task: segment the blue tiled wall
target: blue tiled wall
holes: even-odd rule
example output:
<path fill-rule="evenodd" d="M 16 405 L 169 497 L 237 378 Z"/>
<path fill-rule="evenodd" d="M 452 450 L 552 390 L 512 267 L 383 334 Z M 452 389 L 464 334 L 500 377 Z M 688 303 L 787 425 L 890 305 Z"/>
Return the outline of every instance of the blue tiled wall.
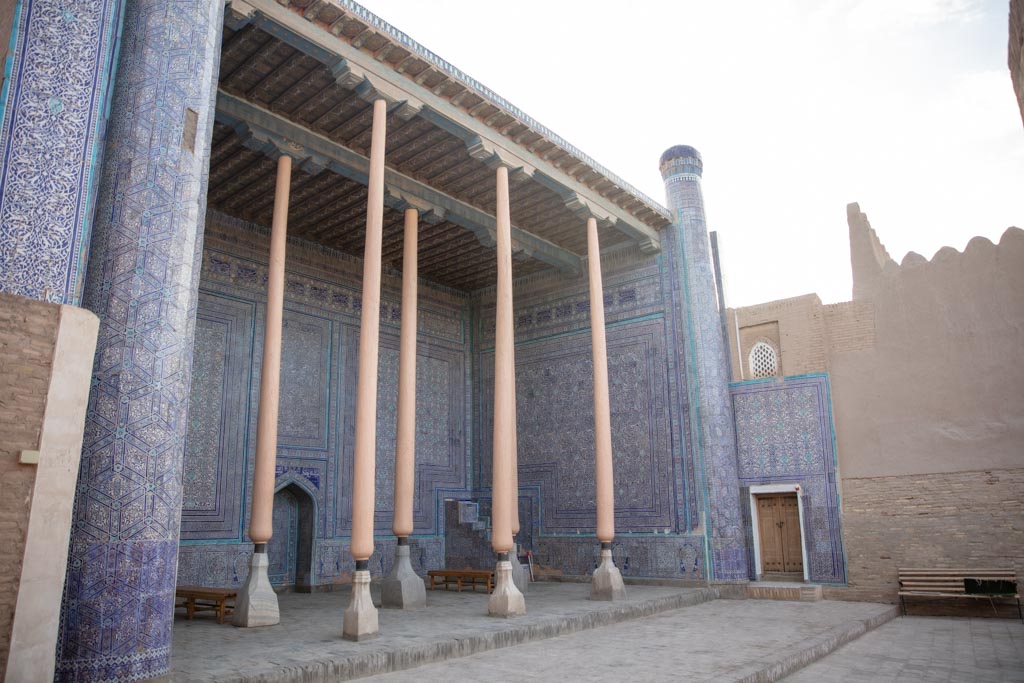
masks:
<path fill-rule="evenodd" d="M 73 516 L 72 533 L 57 652 L 57 677 L 61 680 L 139 680 L 164 675 L 169 669 L 182 492 L 181 484 L 206 186 L 224 3 L 212 0 L 131 0 L 126 3 L 123 32 L 93 232 L 83 305 L 99 315 L 100 325 Z M 50 43 L 50 66 L 66 63 L 68 44 Z M 62 18 L 68 21 L 96 3 L 62 3 Z M 196 127 L 194 140 L 186 133 L 191 116 Z M 75 191 L 87 192 L 87 183 L 80 177 Z M 56 146 L 38 153 L 63 153 Z"/>
<path fill-rule="evenodd" d="M 208 217 L 199 304 L 187 446 L 178 584 L 236 586 L 245 578 L 251 545 L 247 533 L 262 351 L 268 245 L 266 230 L 212 212 Z M 278 487 L 294 481 L 314 499 L 317 512 L 312 583 L 327 584 L 342 580 L 355 568 L 348 551 L 355 388 L 357 368 L 361 265 L 357 259 L 292 240 L 287 253 L 278 448 Z M 424 285 L 420 287 L 417 377 L 417 485 L 414 504 L 414 566 L 443 567 L 443 524 L 439 510 L 446 495 L 467 493 L 468 308 L 466 295 Z M 378 401 L 376 550 L 370 569 L 376 573 L 389 570 L 393 555 L 391 531 L 397 392 L 400 275 L 384 277 Z M 288 523 L 288 516 L 276 516 L 275 525 Z M 286 536 L 289 529 L 279 528 L 274 536 Z"/>
<path fill-rule="evenodd" d="M 811 582 L 842 584 L 846 582 L 845 561 L 842 541 L 830 393 L 827 375 L 819 374 L 776 380 L 763 380 L 733 384 L 730 388 L 736 421 L 738 464 L 747 543 L 753 545 L 749 492 L 751 486 L 769 484 L 800 484 L 803 505 L 809 574 Z M 750 552 L 750 574 L 755 575 L 754 556 Z"/>
<path fill-rule="evenodd" d="M 94 0 L 69 3 L 56 0 L 22 0 L 17 5 L 7 77 L 3 87 L 0 138 L 0 291 L 59 303 L 80 304 L 106 125 L 106 115 L 122 17 L 123 0 Z"/>
<path fill-rule="evenodd" d="M 617 535 L 613 552 L 620 568 L 628 576 L 657 576 L 701 579 L 704 575 L 704 542 L 699 530 L 693 463 L 687 446 L 689 430 L 685 414 L 684 361 L 678 352 L 677 326 L 678 310 L 672 297 L 673 261 L 663 255 L 645 255 L 635 251 L 621 251 L 604 258 L 604 302 L 606 307 Z M 523 524 L 520 542 L 533 551 L 538 562 L 564 574 L 590 574 L 600 553 L 595 535 L 593 376 L 587 279 L 545 274 L 518 280 L 515 291 L 516 360 L 519 478 Z M 479 294 L 473 310 L 474 380 L 474 444 L 473 479 L 483 515 L 488 510 L 491 480 L 494 312 L 493 291 Z"/>

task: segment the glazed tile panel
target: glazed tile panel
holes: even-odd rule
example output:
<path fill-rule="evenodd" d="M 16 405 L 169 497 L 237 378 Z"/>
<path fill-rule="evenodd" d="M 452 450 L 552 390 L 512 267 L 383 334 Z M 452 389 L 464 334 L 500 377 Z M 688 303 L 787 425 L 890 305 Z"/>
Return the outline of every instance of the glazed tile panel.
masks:
<path fill-rule="evenodd" d="M 238 586 L 244 579 L 251 546 L 247 536 L 262 354 L 268 238 L 266 230 L 213 212 L 208 215 L 199 307 L 182 516 L 182 554 L 178 583 Z M 357 370 L 361 264 L 357 259 L 292 239 L 287 248 L 277 476 L 277 488 L 293 482 L 312 498 L 316 508 L 313 582 L 324 584 L 344 578 L 353 569 L 346 550 L 350 529 L 354 402 Z M 436 568 L 444 562 L 438 507 L 449 492 L 466 493 L 467 460 L 466 429 L 467 346 L 463 329 L 465 296 L 420 286 L 417 374 L 416 486 L 414 504 L 414 560 Z M 389 540 L 392 515 L 400 310 L 400 277 L 384 277 L 378 401 L 376 492 L 376 549 L 370 568 L 390 567 Z M 275 536 L 289 536 L 287 516 L 275 520 Z"/>
<path fill-rule="evenodd" d="M 79 305 L 92 223 L 92 214 L 106 122 L 105 108 L 108 102 L 123 2 L 115 0 L 82 0 L 72 3 L 53 0 L 22 0 L 18 5 L 12 39 L 8 76 L 4 85 L 0 146 L 3 155 L 0 173 L 0 291 L 58 303 Z"/>
<path fill-rule="evenodd" d="M 182 495 L 182 480 L 205 194 L 223 8 L 222 2 L 134 0 L 126 4 L 118 69 L 83 302 L 101 318 L 73 518 L 73 526 L 57 656 L 58 680 L 137 680 L 165 675 L 169 666 Z M 54 44 L 51 58 L 60 64 L 67 46 Z M 191 119 L 197 127 L 194 142 L 187 133 Z"/>
<path fill-rule="evenodd" d="M 788 378 L 782 381 L 766 380 L 734 384 L 730 387 L 736 420 L 739 474 L 743 494 L 743 510 L 748 543 L 753 543 L 751 514 L 748 495 L 750 486 L 766 484 L 800 484 L 805 518 L 805 529 L 810 578 L 814 583 L 846 583 L 844 550 L 842 543 L 830 395 L 827 374 Z M 751 553 L 750 574 L 756 573 Z"/>

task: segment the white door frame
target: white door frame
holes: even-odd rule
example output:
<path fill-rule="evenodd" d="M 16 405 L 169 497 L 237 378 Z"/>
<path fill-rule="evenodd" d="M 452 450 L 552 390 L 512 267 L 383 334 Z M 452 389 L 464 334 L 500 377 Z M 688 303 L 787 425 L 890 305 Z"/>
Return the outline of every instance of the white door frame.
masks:
<path fill-rule="evenodd" d="M 759 532 L 759 519 L 755 496 L 760 494 L 781 493 L 797 493 L 797 498 L 800 526 L 801 548 L 804 582 L 809 581 L 809 569 L 805 528 L 805 518 L 800 484 L 774 484 L 770 485 L 755 485 L 750 487 L 749 495 L 752 520 L 756 579 L 760 580 L 764 573 L 762 565 Z"/>

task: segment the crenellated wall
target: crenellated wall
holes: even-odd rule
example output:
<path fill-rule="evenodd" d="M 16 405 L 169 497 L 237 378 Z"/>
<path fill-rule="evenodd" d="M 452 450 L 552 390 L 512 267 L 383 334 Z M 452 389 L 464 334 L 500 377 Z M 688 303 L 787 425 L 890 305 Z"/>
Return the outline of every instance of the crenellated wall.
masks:
<path fill-rule="evenodd" d="M 678 272 L 674 258 L 667 250 L 658 256 L 620 250 L 602 258 L 607 328 L 616 514 L 615 560 L 624 575 L 666 577 L 702 580 L 706 575 L 695 468 L 688 447 L 685 379 L 674 287 Z M 587 279 L 545 274 L 519 279 L 514 287 L 520 505 L 523 529 L 518 540 L 533 551 L 536 562 L 549 572 L 585 576 L 593 570 L 600 550 L 595 535 L 593 376 Z M 473 478 L 483 517 L 489 514 L 493 386 L 494 291 L 483 290 L 475 299 L 473 310 L 474 382 L 474 445 Z"/>
<path fill-rule="evenodd" d="M 245 578 L 252 546 L 247 536 L 263 336 L 268 239 L 266 230 L 211 212 L 207 219 L 197 325 L 187 446 L 178 584 L 237 585 Z M 280 562 L 299 529 L 288 495 L 308 496 L 316 513 L 311 585 L 323 585 L 345 580 L 354 567 L 348 551 L 355 388 L 357 367 L 361 264 L 357 259 L 292 239 L 287 251 L 277 474 L 279 488 L 292 484 L 275 505 L 275 529 L 269 552 Z M 421 283 L 418 310 L 419 326 L 417 374 L 417 485 L 414 504 L 414 568 L 424 569 L 443 566 L 443 498 L 467 495 L 469 406 L 468 299 L 464 294 Z M 391 520 L 397 396 L 398 342 L 400 315 L 400 277 L 392 273 L 383 280 L 377 441 L 376 518 L 377 549 L 370 567 L 376 575 L 388 570 L 392 557 Z M 295 577 L 282 569 L 274 575 L 291 584 Z"/>
<path fill-rule="evenodd" d="M 831 368 L 849 569 L 849 588 L 833 592 L 834 597 L 896 601 L 896 568 L 908 566 L 1008 567 L 1022 573 L 1019 485 L 1024 473 L 1024 369 L 1019 354 L 1024 345 L 1024 231 L 1009 227 L 996 245 L 981 236 L 971 240 L 962 253 L 946 246 L 928 260 L 912 251 L 898 264 L 891 259 L 857 204 L 848 207 L 854 282 L 854 304 L 870 307 L 873 316 L 874 344 L 833 354 Z"/>

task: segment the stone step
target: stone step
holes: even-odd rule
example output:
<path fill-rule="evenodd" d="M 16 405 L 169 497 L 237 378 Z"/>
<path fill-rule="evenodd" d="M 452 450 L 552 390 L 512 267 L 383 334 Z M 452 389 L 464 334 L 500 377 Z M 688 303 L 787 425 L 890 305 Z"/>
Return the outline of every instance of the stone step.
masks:
<path fill-rule="evenodd" d="M 777 600 L 811 602 L 823 600 L 822 586 L 818 585 L 801 584 L 780 582 L 753 582 L 747 585 L 747 599 Z"/>
<path fill-rule="evenodd" d="M 323 602 L 343 602 L 347 592 L 317 594 L 317 606 L 295 608 L 310 603 L 297 595 L 282 596 L 282 625 L 271 629 L 307 634 L 308 638 L 296 647 L 281 651 L 282 644 L 271 630 L 214 628 L 217 624 L 176 623 L 172 681 L 217 681 L 221 683 L 269 683 L 342 681 L 385 673 L 634 620 L 715 600 L 718 591 L 707 588 L 676 589 L 634 586 L 623 602 L 594 602 L 586 599 L 590 586 L 535 583 L 530 586 L 526 616 L 503 620 L 486 616 L 487 595 L 428 590 L 428 608 L 403 612 L 399 610 L 380 610 L 381 632 L 379 638 L 356 644 L 341 642 L 340 631 L 325 638 L 317 631 L 328 616 L 339 616 L 343 605 L 329 607 Z M 313 612 L 325 611 L 324 618 L 311 618 Z M 204 625 L 202 636 L 195 629 Z"/>

